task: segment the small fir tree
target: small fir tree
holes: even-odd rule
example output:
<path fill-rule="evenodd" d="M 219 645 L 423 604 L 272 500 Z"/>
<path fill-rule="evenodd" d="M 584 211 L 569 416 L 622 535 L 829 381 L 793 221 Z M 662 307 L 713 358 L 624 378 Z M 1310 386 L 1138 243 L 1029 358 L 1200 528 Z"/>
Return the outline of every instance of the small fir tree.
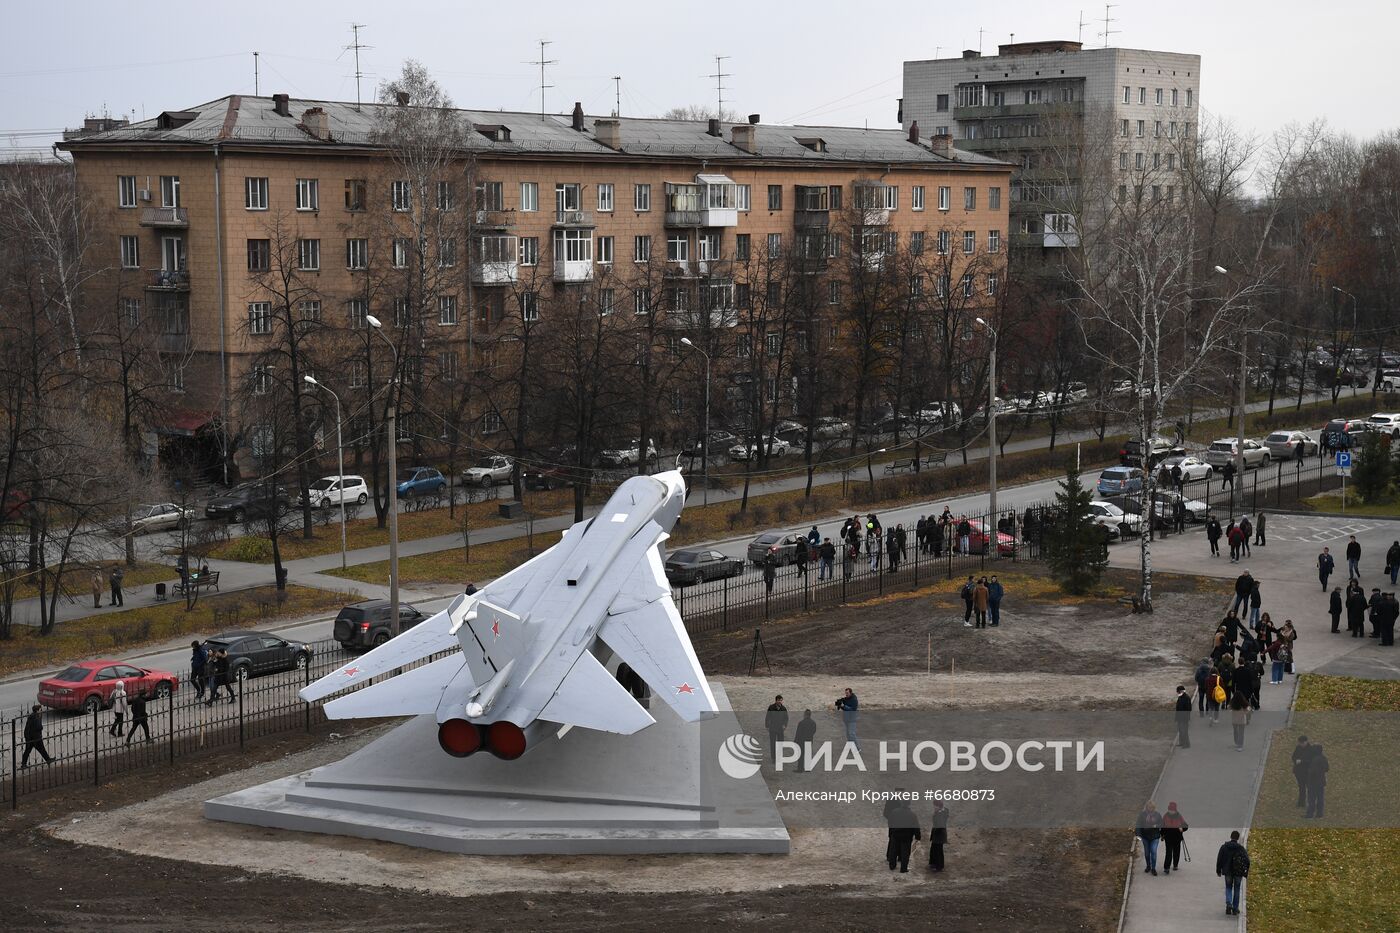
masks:
<path fill-rule="evenodd" d="M 1094 494 L 1081 485 L 1078 471 L 1070 465 L 1056 495 L 1055 514 L 1047 522 L 1044 537 L 1045 558 L 1051 574 L 1064 592 L 1082 595 L 1098 582 L 1108 564 L 1107 532 L 1094 521 L 1088 509 Z"/>
<path fill-rule="evenodd" d="M 1388 493 L 1393 474 L 1393 464 L 1390 454 L 1390 438 L 1382 433 L 1372 432 L 1365 434 L 1359 455 L 1354 462 L 1352 473 L 1357 493 L 1367 502 L 1382 501 Z"/>

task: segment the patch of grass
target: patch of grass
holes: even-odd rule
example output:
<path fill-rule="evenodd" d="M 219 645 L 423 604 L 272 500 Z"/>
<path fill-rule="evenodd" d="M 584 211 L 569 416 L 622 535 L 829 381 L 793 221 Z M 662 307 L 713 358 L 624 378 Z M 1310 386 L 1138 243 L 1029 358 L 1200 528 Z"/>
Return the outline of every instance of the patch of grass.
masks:
<path fill-rule="evenodd" d="M 1390 933 L 1400 927 L 1400 874 L 1392 870 L 1400 861 L 1400 833 L 1392 829 L 1349 829 L 1281 828 L 1252 830 L 1248 838 L 1252 867 L 1249 883 L 1248 909 L 1251 928 L 1277 933 L 1309 933 L 1326 930 L 1344 930 L 1356 933 Z"/>
<path fill-rule="evenodd" d="M 463 549 L 459 548 L 402 558 L 399 562 L 399 577 L 401 585 L 426 584 L 449 584 L 462 587 L 467 582 L 494 579 L 525 562 L 531 556 L 523 538 L 473 545 L 470 552 L 471 560 L 465 560 Z M 328 575 L 366 583 L 388 584 L 388 560 L 351 566 L 343 571 L 339 568 L 323 571 Z M 536 554 L 544 547 L 537 545 Z M 549 544 L 555 540 L 551 535 Z"/>
<path fill-rule="evenodd" d="M 1348 677 L 1306 674 L 1300 680 L 1295 708 L 1297 712 L 1348 711 L 1400 712 L 1400 680 L 1376 680 Z"/>
<path fill-rule="evenodd" d="M 0 675 L 65 663 L 76 658 L 93 658 L 159 643 L 187 634 L 215 634 L 215 611 L 221 616 L 217 627 L 232 628 L 262 627 L 279 621 L 339 607 L 358 598 L 353 592 L 335 592 L 292 585 L 279 594 L 273 586 L 204 597 L 188 612 L 181 600 L 59 623 L 51 635 L 41 636 L 35 627 L 14 625 L 12 638 L 0 643 Z"/>
<path fill-rule="evenodd" d="M 1353 490 L 1347 489 L 1344 503 L 1340 490 L 1310 497 L 1297 503 L 1300 509 L 1319 512 L 1339 513 L 1343 511 L 1350 515 L 1393 518 L 1400 517 L 1400 499 L 1393 498 L 1388 501 L 1374 502 L 1365 502 Z"/>

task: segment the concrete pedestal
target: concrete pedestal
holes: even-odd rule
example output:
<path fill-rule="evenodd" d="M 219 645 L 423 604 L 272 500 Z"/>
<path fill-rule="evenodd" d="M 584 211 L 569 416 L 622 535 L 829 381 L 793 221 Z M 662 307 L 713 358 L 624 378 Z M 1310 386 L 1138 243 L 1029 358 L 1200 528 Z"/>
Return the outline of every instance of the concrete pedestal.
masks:
<path fill-rule="evenodd" d="M 293 830 L 362 837 L 466 854 L 788 853 L 789 837 L 761 774 L 737 781 L 718 767 L 716 751 L 725 738 L 742 731 L 719 684 L 711 685 L 723 711 L 718 718 L 696 726 L 679 720 L 662 701 L 649 705 L 657 723 L 630 737 L 573 728 L 561 738 L 551 733 L 517 761 L 503 761 L 483 752 L 461 760 L 441 751 L 433 716 L 418 716 L 337 763 L 205 801 L 205 818 Z"/>

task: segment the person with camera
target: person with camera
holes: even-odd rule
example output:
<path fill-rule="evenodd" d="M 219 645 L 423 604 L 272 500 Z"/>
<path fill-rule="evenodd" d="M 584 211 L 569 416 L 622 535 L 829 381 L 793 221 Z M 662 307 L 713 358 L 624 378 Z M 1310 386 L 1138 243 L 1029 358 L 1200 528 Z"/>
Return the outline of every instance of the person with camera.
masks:
<path fill-rule="evenodd" d="M 856 731 L 859 706 L 858 698 L 849 687 L 844 690 L 843 696 L 837 699 L 834 704 L 834 708 L 841 712 L 844 723 L 847 742 L 854 745 L 859 750 L 859 742 Z"/>

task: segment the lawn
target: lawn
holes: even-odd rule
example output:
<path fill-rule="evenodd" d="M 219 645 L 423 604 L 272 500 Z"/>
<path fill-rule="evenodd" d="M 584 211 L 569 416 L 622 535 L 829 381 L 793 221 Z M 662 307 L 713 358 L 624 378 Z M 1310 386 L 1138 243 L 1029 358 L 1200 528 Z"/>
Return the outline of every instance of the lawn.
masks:
<path fill-rule="evenodd" d="M 51 635 L 41 636 L 35 627 L 14 625 L 12 638 L 0 643 L 0 675 L 60 664 L 79 658 L 116 654 L 190 634 L 211 635 L 220 629 L 261 627 L 320 611 L 332 611 L 358 598 L 348 587 L 346 593 L 291 586 L 279 594 L 273 586 L 203 597 L 189 612 L 180 600 L 60 623 Z"/>
<path fill-rule="evenodd" d="M 1253 868 L 1250 879 L 1249 912 L 1252 927 L 1276 933 L 1288 933 L 1320 930 L 1393 931 L 1400 929 L 1400 879 L 1393 867 L 1400 864 L 1400 832 L 1394 827 L 1398 805 L 1394 774 L 1395 749 L 1400 746 L 1394 714 L 1400 711 L 1400 682 L 1308 675 L 1301 677 L 1293 729 L 1275 734 L 1249 840 Z M 1330 763 L 1326 822 L 1304 827 L 1294 805 L 1296 793 L 1288 756 L 1299 732 L 1306 731 L 1313 742 L 1322 741 Z"/>
<path fill-rule="evenodd" d="M 1348 488 L 1344 504 L 1341 491 L 1330 492 L 1308 498 L 1299 503 L 1300 508 L 1312 511 L 1326 513 L 1345 513 L 1349 515 L 1393 518 L 1400 517 L 1400 499 L 1384 502 L 1370 503 L 1364 502 L 1354 490 Z"/>

